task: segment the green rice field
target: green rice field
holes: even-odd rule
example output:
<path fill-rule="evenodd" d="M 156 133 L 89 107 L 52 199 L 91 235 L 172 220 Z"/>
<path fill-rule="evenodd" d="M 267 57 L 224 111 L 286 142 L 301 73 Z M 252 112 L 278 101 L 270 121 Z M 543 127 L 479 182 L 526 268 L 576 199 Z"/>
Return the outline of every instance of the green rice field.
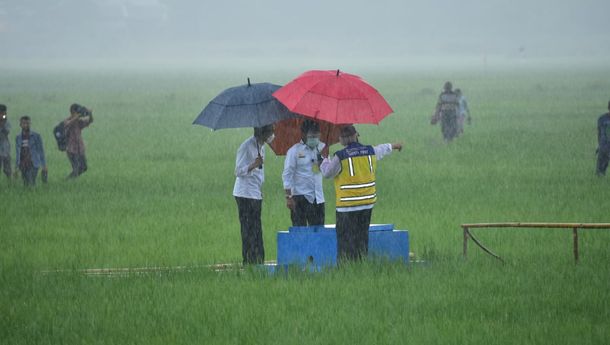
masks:
<path fill-rule="evenodd" d="M 209 265 L 242 262 L 237 208 L 232 194 L 236 148 L 251 134 L 251 129 L 212 130 L 190 124 L 206 104 L 223 89 L 244 83 L 248 76 L 255 82 L 287 83 L 303 71 L 323 66 L 223 70 L 210 65 L 202 68 L 1 68 L 0 103 L 7 104 L 13 139 L 18 132 L 18 117 L 27 114 L 32 118 L 32 129 L 43 136 L 49 171 L 49 182 L 26 190 L 19 180 L 10 181 L 0 175 L 0 344 L 607 344 L 610 337 L 610 230 L 584 230 L 580 232 L 580 263 L 574 264 L 571 231 L 563 229 L 474 229 L 475 236 L 505 260 L 505 265 L 471 245 L 467 259 L 462 258 L 462 223 L 482 222 L 610 222 L 610 179 L 595 176 L 596 122 L 610 101 L 610 64 L 590 65 L 566 61 L 559 63 L 516 64 L 503 66 L 425 67 L 382 68 L 370 66 L 345 70 L 363 77 L 380 91 L 396 111 L 377 125 L 357 125 L 363 143 L 403 142 L 406 148 L 379 161 L 377 179 L 379 197 L 371 222 L 395 224 L 395 228 L 409 230 L 411 249 L 418 263 L 407 264 L 370 261 L 317 273 L 302 272 L 296 269 L 273 276 L 258 268 L 212 270 Z M 93 109 L 95 122 L 83 132 L 90 170 L 73 182 L 64 180 L 71 170 L 67 157 L 55 145 L 51 129 L 68 115 L 68 107 L 76 101 Z M 276 233 L 291 226 L 281 181 L 283 159 L 267 149 L 262 220 L 267 261 L 276 259 Z M 473 120 L 463 136 L 445 145 L 438 126 L 430 126 L 430 117 L 444 81 L 451 80 L 468 98 Z M 86 275 L 84 269 L 173 267 L 177 269 L 137 270 L 110 275 Z M 326 180 L 326 224 L 335 223 L 333 184 Z"/>

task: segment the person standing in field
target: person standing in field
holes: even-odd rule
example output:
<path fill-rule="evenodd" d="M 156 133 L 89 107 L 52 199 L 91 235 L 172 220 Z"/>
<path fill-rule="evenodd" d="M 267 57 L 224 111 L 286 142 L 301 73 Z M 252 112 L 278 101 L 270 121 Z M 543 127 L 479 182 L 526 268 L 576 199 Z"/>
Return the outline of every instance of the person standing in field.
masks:
<path fill-rule="evenodd" d="M 81 175 L 88 169 L 86 156 L 85 155 L 85 145 L 82 136 L 82 130 L 90 125 L 93 121 L 92 112 L 85 107 L 78 104 L 72 104 L 70 107 L 70 116 L 64 120 L 64 124 L 66 133 L 67 141 L 66 149 L 67 155 L 72 167 L 72 172 L 67 177 L 67 179 L 73 179 Z"/>
<path fill-rule="evenodd" d="M 457 135 L 463 134 L 464 130 L 464 123 L 466 120 L 468 124 L 471 124 L 471 117 L 467 101 L 465 97 L 462 93 L 461 89 L 458 88 L 454 90 L 458 97 L 458 104 L 457 121 L 458 131 Z"/>
<path fill-rule="evenodd" d="M 38 170 L 42 167 L 44 175 L 47 173 L 47 169 L 42 138 L 38 133 L 30 130 L 31 120 L 29 116 L 21 116 L 20 121 L 21 133 L 16 136 L 16 167 L 21 173 L 23 180 L 25 186 L 34 186 L 36 181 Z M 16 170 L 14 174 L 18 174 Z"/>
<path fill-rule="evenodd" d="M 336 201 L 336 224 L 338 261 L 346 260 L 350 261 L 359 260 L 368 254 L 368 233 L 373 208 L 377 199 L 376 180 L 377 161 L 389 154 L 394 150 L 402 150 L 402 143 L 388 143 L 375 146 L 364 145 L 358 142 L 358 133 L 353 125 L 347 125 L 342 128 L 340 134 L 340 142 L 345 148 L 335 153 L 332 159 L 326 157 L 320 165 L 323 176 L 327 178 L 334 178 Z"/>
<path fill-rule="evenodd" d="M 450 142 L 457 136 L 458 130 L 457 119 L 458 105 L 459 103 L 457 94 L 452 89 L 452 83 L 448 81 L 444 85 L 443 91 L 439 96 L 435 111 L 435 115 L 433 117 L 433 124 L 435 124 L 434 118 L 440 118 L 442 134 L 445 142 Z"/>
<path fill-rule="evenodd" d="M 597 163 L 596 172 L 598 176 L 605 176 L 606 171 L 610 160 L 610 112 L 600 115 L 597 122 L 598 138 Z M 608 103 L 608 110 L 610 111 L 610 100 Z"/>
<path fill-rule="evenodd" d="M 287 152 L 282 177 L 286 198 L 286 204 L 290 211 L 293 226 L 324 225 L 325 217 L 325 203 L 322 185 L 322 175 L 319 168 L 321 161 L 321 151 L 325 148 L 325 143 L 320 142 L 320 124 L 306 118 L 301 125 L 302 140 L 291 147 Z"/>
<path fill-rule="evenodd" d="M 262 264 L 264 260 L 264 248 L 261 219 L 262 201 L 262 187 L 264 180 L 264 173 L 265 143 L 270 144 L 274 138 L 274 129 L 272 124 L 264 127 L 254 128 L 254 135 L 243 142 L 238 149 L 236 157 L 235 174 L 236 178 L 233 191 L 237 205 L 241 230 L 242 248 L 243 264 Z"/>
<path fill-rule="evenodd" d="M 9 180 L 12 175 L 11 166 L 10 145 L 9 134 L 11 129 L 11 125 L 8 119 L 7 108 L 5 104 L 0 104 L 0 167 Z"/>

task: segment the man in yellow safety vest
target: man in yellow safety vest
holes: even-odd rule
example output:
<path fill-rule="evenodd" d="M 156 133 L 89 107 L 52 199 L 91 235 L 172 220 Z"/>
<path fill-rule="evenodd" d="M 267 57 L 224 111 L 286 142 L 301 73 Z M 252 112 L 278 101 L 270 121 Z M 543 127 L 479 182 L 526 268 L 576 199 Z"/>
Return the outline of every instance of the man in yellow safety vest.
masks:
<path fill-rule="evenodd" d="M 360 144 L 358 140 L 358 133 L 353 125 L 346 125 L 340 131 L 340 142 L 345 148 L 335 153 L 333 157 L 324 159 L 320 167 L 323 176 L 327 178 L 334 178 L 336 201 L 336 217 L 337 249 L 338 261 L 345 260 L 357 260 L 367 255 L 368 249 L 368 233 L 373 207 L 377 199 L 375 175 L 378 160 L 389 154 L 394 150 L 402 150 L 402 143 L 390 143 L 373 146 Z"/>

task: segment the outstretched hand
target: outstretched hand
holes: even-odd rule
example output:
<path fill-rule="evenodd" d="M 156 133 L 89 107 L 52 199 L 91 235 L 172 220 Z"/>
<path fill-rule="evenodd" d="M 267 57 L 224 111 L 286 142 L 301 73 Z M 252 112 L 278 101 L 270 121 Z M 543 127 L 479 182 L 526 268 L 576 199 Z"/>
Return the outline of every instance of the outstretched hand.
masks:
<path fill-rule="evenodd" d="M 392 144 L 392 149 L 395 150 L 401 151 L 403 147 L 403 144 L 401 143 L 392 143 L 391 146 Z"/>

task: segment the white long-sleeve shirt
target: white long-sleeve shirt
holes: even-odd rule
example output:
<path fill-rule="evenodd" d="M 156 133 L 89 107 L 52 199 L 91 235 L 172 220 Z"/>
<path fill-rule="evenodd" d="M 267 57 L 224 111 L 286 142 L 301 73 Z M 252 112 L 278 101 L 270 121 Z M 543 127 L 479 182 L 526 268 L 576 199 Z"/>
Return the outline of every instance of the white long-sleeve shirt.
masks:
<path fill-rule="evenodd" d="M 332 159 L 328 158 L 324 159 L 320 166 L 321 174 L 326 178 L 333 178 L 338 175 L 341 171 L 341 162 L 337 155 L 333 155 Z M 384 157 L 392 153 L 392 144 L 388 143 L 384 144 L 381 144 L 374 147 L 375 154 L 378 161 Z M 366 205 L 350 207 L 340 207 L 336 208 L 336 212 L 351 212 L 373 208 L 374 204 L 369 204 L 371 205 Z"/>
<path fill-rule="evenodd" d="M 264 181 L 264 163 L 262 169 L 256 168 L 248 172 L 249 165 L 253 163 L 258 156 L 259 152 L 264 162 L 265 154 L 265 149 L 264 145 L 259 145 L 254 135 L 243 142 L 238 149 L 236 157 L 235 174 L 236 178 L 233 191 L 233 196 L 245 198 L 262 200 L 262 185 Z"/>
<path fill-rule="evenodd" d="M 317 149 L 312 149 L 301 141 L 290 148 L 287 152 L 282 177 L 284 189 L 290 189 L 293 195 L 302 195 L 311 203 L 321 204 L 325 202 L 324 197 L 322 183 L 322 175 L 317 166 L 317 154 L 325 147 L 325 143 L 319 143 Z"/>

